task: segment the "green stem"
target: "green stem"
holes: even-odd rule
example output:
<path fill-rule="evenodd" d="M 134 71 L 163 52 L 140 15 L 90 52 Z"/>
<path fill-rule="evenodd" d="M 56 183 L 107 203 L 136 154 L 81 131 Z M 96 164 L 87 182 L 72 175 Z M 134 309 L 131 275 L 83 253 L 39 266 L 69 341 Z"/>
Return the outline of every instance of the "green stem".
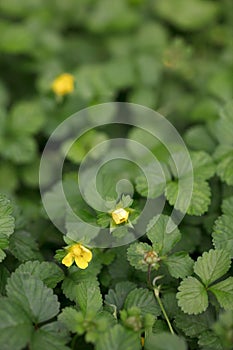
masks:
<path fill-rule="evenodd" d="M 151 266 L 152 268 L 151 263 L 148 267 L 147 275 L 147 279 L 148 287 L 151 288 Z"/>
<path fill-rule="evenodd" d="M 168 325 L 169 329 L 171 333 L 171 334 L 175 334 L 169 319 L 164 307 L 160 298 L 159 294 L 159 290 L 156 288 L 154 288 L 154 294 L 157 300 L 160 307 L 165 318 Z"/>
<path fill-rule="evenodd" d="M 71 348 L 72 350 L 75 349 L 76 340 L 78 336 L 78 334 L 76 334 L 73 338 L 71 344 Z"/>

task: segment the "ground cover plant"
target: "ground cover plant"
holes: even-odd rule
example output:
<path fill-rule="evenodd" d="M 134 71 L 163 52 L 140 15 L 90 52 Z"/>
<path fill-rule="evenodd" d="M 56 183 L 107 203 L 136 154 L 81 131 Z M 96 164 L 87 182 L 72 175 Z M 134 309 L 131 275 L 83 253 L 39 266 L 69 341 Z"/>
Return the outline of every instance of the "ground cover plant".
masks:
<path fill-rule="evenodd" d="M 0 236 L 0 350 L 66 350 L 71 349 L 124 350 L 231 350 L 233 346 L 233 281 L 232 272 L 233 244 L 233 163 L 232 40 L 232 8 L 230 0 L 117 0 L 72 0 L 66 1 L 44 0 L 2 0 L 0 4 Z M 102 247 L 92 244 L 98 237 L 98 232 L 85 230 L 81 222 L 75 225 L 57 193 L 58 183 L 50 183 L 51 174 L 56 173 L 53 156 L 46 170 L 46 199 L 54 216 L 64 223 L 66 231 L 65 235 L 53 224 L 42 203 L 39 188 L 39 166 L 44 147 L 53 130 L 71 115 L 85 108 L 113 101 L 136 103 L 160 112 L 178 130 L 188 148 L 193 169 L 192 196 L 188 208 L 184 210 L 187 199 L 185 190 L 177 203 L 180 179 L 167 148 L 141 128 L 125 125 L 96 127 L 86 133 L 69 149 L 63 169 L 63 186 L 73 210 L 86 222 L 105 230 L 107 237 L 114 237 L 115 247 Z M 120 137 L 140 143 L 157 158 L 166 176 L 166 182 L 159 186 L 150 159 L 139 153 L 126 142 L 126 149 L 145 165 L 153 187 L 149 189 L 146 176 L 132 162 L 117 160 L 102 168 L 97 179 L 98 192 L 110 205 L 107 211 L 95 210 L 92 206 L 97 196 L 90 191 L 88 204 L 77 189 L 77 172 L 86 154 L 100 144 Z M 148 199 L 165 202 L 163 213 L 158 213 L 156 207 L 140 237 L 134 236 L 134 228 Z M 166 229 L 173 208 L 184 214 L 183 220 L 168 234 Z M 112 151 L 104 147 L 95 153 L 94 162 Z M 119 186 L 115 186 L 122 178 L 130 181 Z M 85 189 L 91 188 L 87 173 Z M 94 113 L 90 118 L 99 119 Z"/>

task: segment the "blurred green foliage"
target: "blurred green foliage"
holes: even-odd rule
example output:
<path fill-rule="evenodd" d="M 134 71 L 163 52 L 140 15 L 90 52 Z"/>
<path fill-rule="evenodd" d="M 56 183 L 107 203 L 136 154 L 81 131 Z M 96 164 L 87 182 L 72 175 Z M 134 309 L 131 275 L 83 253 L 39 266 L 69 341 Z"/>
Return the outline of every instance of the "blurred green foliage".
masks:
<path fill-rule="evenodd" d="M 0 6 L 0 193 L 11 199 L 12 209 L 5 197 L 0 196 L 0 260 L 4 260 L 0 267 L 1 318 L 0 327 L 0 344 L 3 350 L 18 350 L 30 343 L 30 350 L 94 349 L 94 343 L 97 350 L 112 350 L 121 348 L 140 349 L 140 332 L 161 333 L 159 338 L 152 334 L 145 343 L 145 349 L 159 349 L 158 338 L 172 349 L 185 349 L 184 340 L 160 332 L 168 331 L 164 319 L 151 320 L 151 312 L 158 307 L 145 285 L 145 266 L 140 266 L 141 257 L 135 253 L 133 244 L 130 250 L 137 255 L 127 261 L 126 248 L 113 249 L 113 253 L 96 251 L 89 270 L 81 271 L 73 266 L 65 276 L 56 265 L 44 268 L 45 260 L 52 260 L 56 250 L 64 245 L 62 234 L 50 223 L 41 205 L 38 173 L 41 153 L 53 129 L 72 114 L 86 107 L 104 102 L 119 101 L 141 104 L 158 111 L 174 124 L 181 134 L 190 150 L 194 164 L 194 193 L 191 206 L 181 228 L 182 236 L 172 255 L 166 258 L 175 272 L 159 271 L 164 275 L 165 292 L 163 302 L 168 308 L 177 333 L 186 337 L 189 349 L 216 350 L 230 349 L 232 342 L 232 312 L 222 313 L 218 320 L 219 305 L 209 297 L 210 307 L 202 315 L 188 315 L 178 310 L 175 294 L 179 284 L 178 278 L 191 274 L 190 267 L 183 274 L 176 271 L 176 262 L 191 253 L 193 259 L 212 247 L 212 227 L 214 248 L 226 250 L 232 255 L 233 244 L 232 227 L 232 200 L 233 190 L 233 109 L 232 105 L 233 79 L 232 4 L 230 0 L 72 0 L 66 1 L 46 0 L 1 0 Z M 92 220 L 95 214 L 73 191 L 73 170 L 82 160 L 86 153 L 97 144 L 113 136 L 113 130 L 92 131 L 73 144 L 67 157 L 65 185 L 76 211 L 80 211 L 82 217 Z M 99 178 L 99 187 L 106 197 L 112 190 L 118 176 L 116 169 L 127 178 L 135 177 L 135 187 L 139 198 L 134 207 L 135 213 L 140 212 L 147 189 L 144 178 L 140 172 L 121 164 Z M 169 166 L 168 151 L 133 127 L 126 136 L 145 144 L 160 160 L 169 183 L 165 193 L 170 205 L 174 205 L 177 192 L 177 181 Z M 75 77 L 75 90 L 59 101 L 51 89 L 54 79 L 65 71 Z M 90 315 L 83 315 L 81 311 L 89 311 L 87 291 L 92 288 L 96 294 L 98 307 L 94 324 Z M 58 314 L 59 303 L 55 294 L 58 294 L 63 309 L 58 321 L 48 323 L 36 331 L 37 321 L 47 321 Z M 56 197 L 54 211 L 66 215 Z M 34 303 L 34 290 L 42 296 L 39 306 Z M 111 309 L 111 314 L 104 309 L 100 292 L 105 293 L 105 304 Z M 154 197 L 160 196 L 166 188 L 155 188 Z M 53 292 L 50 288 L 63 279 L 63 283 Z M 78 334 L 78 342 L 75 334 L 70 342 L 68 331 Z M 31 271 L 28 261 L 32 261 L 37 270 Z M 45 299 L 50 304 L 51 312 L 46 311 Z M 27 288 L 28 295 L 19 294 L 22 288 Z M 17 267 L 22 264 L 6 283 L 10 274 Z M 15 326 L 23 327 L 23 336 L 19 329 L 15 332 Z M 62 320 L 68 329 L 61 331 Z M 121 320 L 121 324 L 115 325 L 117 315 Z M 124 128 L 115 131 L 126 135 Z M 146 247 L 145 241 L 136 244 Z M 104 217 L 97 218 L 104 225 Z M 69 305 L 74 301 L 78 303 L 74 307 Z M 109 322 L 113 327 L 107 332 Z M 204 328 L 197 328 L 200 321 Z M 16 287 L 19 293 L 11 291 Z M 195 278 L 189 276 L 185 281 Z M 70 237 L 75 234 L 71 229 Z M 72 228 L 72 222 L 66 225 Z"/>

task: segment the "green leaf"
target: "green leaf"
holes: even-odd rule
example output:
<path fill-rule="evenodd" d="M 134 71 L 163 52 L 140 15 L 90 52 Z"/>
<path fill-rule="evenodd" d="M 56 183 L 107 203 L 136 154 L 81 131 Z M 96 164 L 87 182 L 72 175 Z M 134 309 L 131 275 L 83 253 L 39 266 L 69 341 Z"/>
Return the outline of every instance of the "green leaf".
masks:
<path fill-rule="evenodd" d="M 225 280 L 218 283 L 210 287 L 209 289 L 216 297 L 221 306 L 222 307 L 227 310 L 233 310 L 233 277 L 230 277 Z"/>
<path fill-rule="evenodd" d="M 29 341 L 30 338 L 33 331 L 33 328 L 30 320 L 22 308 L 18 304 L 7 298 L 0 298 L 0 346 L 1 350 L 20 350 L 24 348 Z"/>
<path fill-rule="evenodd" d="M 85 329 L 84 324 L 84 316 L 82 312 L 76 310 L 75 308 L 71 307 L 67 307 L 62 310 L 63 311 L 59 314 L 58 318 L 61 323 L 66 326 L 66 327 L 70 332 L 74 333 L 83 334 Z"/>
<path fill-rule="evenodd" d="M 190 314 L 194 314 L 195 315 L 203 312 L 207 309 L 208 305 L 208 296 L 204 286 L 195 278 L 193 277 L 187 277 L 187 278 L 183 280 L 178 288 L 179 292 L 177 294 L 178 304 L 181 308 L 183 312 Z"/>
<path fill-rule="evenodd" d="M 69 269 L 68 274 L 65 278 L 62 284 L 62 288 L 63 292 L 67 298 L 68 298 L 72 301 L 76 301 L 77 299 L 77 291 L 78 285 L 80 282 L 87 281 L 96 281 L 97 279 L 96 275 L 100 272 L 101 268 L 101 264 L 93 264 L 85 270 L 78 269 L 74 266 Z"/>
<path fill-rule="evenodd" d="M 138 288 L 131 291 L 126 298 L 124 305 L 124 309 L 129 309 L 135 306 L 141 309 L 142 316 L 148 313 L 149 313 L 155 316 L 155 317 L 160 315 L 161 311 L 159 306 L 156 301 L 152 292 L 147 289 L 139 288 Z"/>
<path fill-rule="evenodd" d="M 17 259 L 21 261 L 34 260 L 42 260 L 42 256 L 40 252 L 39 253 L 39 248 L 37 243 L 30 233 L 25 231 L 17 231 L 10 237 L 9 244 L 9 248 L 11 252 Z"/>
<path fill-rule="evenodd" d="M 0 46 L 1 51 L 11 54 L 17 54 L 31 52 L 35 47 L 35 41 L 32 33 L 30 29 L 26 29 L 25 24 L 17 23 L 11 23 L 10 27 L 8 21 L 1 21 L 1 26 L 0 30 L 1 32 L 2 38 Z"/>
<path fill-rule="evenodd" d="M 193 261 L 188 254 L 189 253 L 183 252 L 177 252 L 167 257 L 164 261 L 164 262 L 168 268 L 170 275 L 176 278 L 183 278 L 191 274 L 192 274 L 193 265 Z"/>
<path fill-rule="evenodd" d="M 0 262 L 4 260 L 6 256 L 5 252 L 2 250 L 8 247 L 9 238 L 12 234 L 14 230 L 15 225 L 14 222 L 14 218 L 11 216 L 12 212 L 12 208 L 9 200 L 7 200 L 5 196 L 0 195 Z"/>
<path fill-rule="evenodd" d="M 233 319 L 233 311 L 226 311 L 221 313 L 220 314 L 218 320 L 214 323 L 213 327 L 212 327 L 215 333 L 219 338 L 223 347 L 224 350 L 231 350 L 232 348 L 232 339 Z"/>
<path fill-rule="evenodd" d="M 213 250 L 213 249 L 208 252 L 204 252 L 202 256 L 198 258 L 194 265 L 194 271 L 201 279 L 205 286 L 209 286 L 210 284 L 218 279 L 224 275 L 229 269 L 231 264 L 231 260 L 229 254 L 226 252 L 222 250 Z"/>
<path fill-rule="evenodd" d="M 19 305 L 24 309 L 28 316 L 33 322 L 37 324 L 48 320 L 56 316 L 59 310 L 59 304 L 56 295 L 53 295 L 53 291 L 44 285 L 43 282 L 30 276 L 29 274 L 17 273 L 13 273 L 8 281 L 7 288 L 7 294 L 9 298 Z"/>
<path fill-rule="evenodd" d="M 199 29 L 206 25 L 214 19 L 218 13 L 218 4 L 214 3 L 210 1 L 192 0 L 188 2 L 184 0 L 166 0 L 168 1 L 156 2 L 154 7 L 156 14 L 158 14 L 163 18 L 167 20 L 178 28 L 182 30 L 190 31 Z"/>
<path fill-rule="evenodd" d="M 201 333 L 198 338 L 198 345 L 202 348 L 200 349 L 211 350 L 224 350 L 218 337 L 214 332 L 209 330 Z"/>
<path fill-rule="evenodd" d="M 131 265 L 132 266 L 137 269 L 145 272 L 149 269 L 148 268 L 149 264 L 146 262 L 144 258 L 146 253 L 154 251 L 153 250 L 153 249 L 149 244 L 140 242 L 139 243 L 135 243 L 131 244 L 127 250 L 127 258 Z"/>
<path fill-rule="evenodd" d="M 40 350 L 44 349 L 55 350 L 67 350 L 71 349 L 64 345 L 68 342 L 69 338 L 68 338 L 66 333 L 65 333 L 61 323 L 57 322 L 52 322 L 54 323 L 50 323 L 43 326 L 39 329 L 34 332 L 30 342 L 30 349 L 33 350 Z"/>
<path fill-rule="evenodd" d="M 26 136 L 28 137 L 22 136 L 14 136 L 10 135 L 12 136 L 8 138 L 4 141 L 4 148 L 2 152 L 3 157 L 13 162 L 13 163 L 20 164 L 29 163 L 34 160 L 36 156 L 37 146 L 35 141 L 32 137 Z"/>
<path fill-rule="evenodd" d="M 209 330 L 214 320 L 213 313 L 208 310 L 199 315 L 189 315 L 182 313 L 181 312 L 177 314 L 175 318 L 175 322 L 176 326 L 180 329 L 189 337 L 195 337 L 199 336 L 199 334 L 208 330 Z"/>
<path fill-rule="evenodd" d="M 196 176 L 193 183 L 193 189 L 190 203 L 187 210 L 187 214 L 199 216 L 203 214 L 207 211 L 211 201 L 211 196 L 210 187 L 207 181 L 203 180 L 201 175 L 200 177 Z M 179 185 L 177 181 L 173 181 L 168 183 L 165 191 L 166 197 L 170 205 L 174 205 L 177 210 L 184 212 L 187 207 L 187 197 L 186 192 L 187 191 L 183 190 L 179 201 L 177 204 L 176 202 L 178 194 Z M 205 175 L 203 171 L 203 177 L 207 176 L 208 170 Z"/>
<path fill-rule="evenodd" d="M 162 333 L 156 334 L 149 334 L 145 339 L 145 350 L 187 350 L 186 342 L 183 338 L 176 336 L 178 335 L 163 332 Z"/>
<path fill-rule="evenodd" d="M 196 125 L 188 129 L 188 130 L 185 134 L 184 139 L 186 143 L 191 149 L 198 150 L 203 150 L 207 152 L 211 153 L 215 150 L 216 144 L 214 140 L 206 127 L 202 125 Z"/>
<path fill-rule="evenodd" d="M 227 198 L 223 200 L 222 206 L 222 210 L 223 214 L 231 216 L 233 216 L 232 210 L 233 206 L 233 196 L 228 198 Z"/>
<path fill-rule="evenodd" d="M 176 294 L 174 290 L 174 292 L 168 291 L 170 292 L 163 293 L 162 296 L 162 302 L 169 318 L 174 319 L 174 318 L 180 310 L 177 303 Z"/>
<path fill-rule="evenodd" d="M 210 187 L 208 183 L 208 182 L 201 180 L 197 180 L 195 179 L 193 186 L 193 191 L 191 201 L 188 209 L 187 212 L 189 215 L 194 215 L 199 216 L 203 214 L 208 211 L 208 207 L 209 207 L 211 200 L 211 194 Z"/>
<path fill-rule="evenodd" d="M 1 249 L 0 250 L 0 262 L 1 262 L 5 259 L 6 255 L 4 251 Z"/>
<path fill-rule="evenodd" d="M 108 293 L 105 297 L 105 302 L 110 305 L 115 305 L 118 310 L 121 310 L 127 296 L 136 286 L 135 284 L 131 282 L 126 281 L 124 282 L 120 282 L 116 284 L 115 289 L 116 290 L 110 289 L 109 289 Z"/>
<path fill-rule="evenodd" d="M 231 258 L 233 258 L 233 229 L 232 231 L 233 223 L 233 219 L 232 212 L 229 214 L 231 215 L 223 215 L 219 217 L 214 226 L 212 237 L 213 237 L 213 241 L 215 248 L 219 249 L 223 249 L 230 254 Z M 230 206 L 227 210 L 231 211 L 233 210 Z"/>
<path fill-rule="evenodd" d="M 156 163 L 152 163 L 143 169 L 146 175 L 141 175 L 135 178 L 136 186 L 136 191 L 144 197 L 151 198 L 156 198 L 160 196 L 164 192 L 166 185 L 166 178 L 164 175 L 163 170 L 159 167 L 158 167 Z M 167 174 L 166 173 L 168 179 L 168 172 Z"/>
<path fill-rule="evenodd" d="M 216 130 L 215 129 L 215 134 L 218 140 L 221 145 L 231 145 L 232 147 L 233 141 L 233 116 L 232 118 L 233 112 L 233 104 L 232 100 L 228 101 L 221 110 L 220 117 L 217 121 L 215 126 Z"/>
<path fill-rule="evenodd" d="M 0 195 L 0 237 L 8 237 L 13 233 L 14 229 L 14 218 L 11 216 L 12 212 L 12 208 L 10 204 L 10 201 L 4 196 Z"/>
<path fill-rule="evenodd" d="M 167 225 L 170 218 L 169 217 L 164 215 L 160 215 L 160 217 L 155 216 L 149 223 L 147 229 L 147 235 L 153 245 L 153 249 L 160 255 L 163 255 L 169 253 L 175 245 L 180 239 L 181 238 L 181 234 L 178 228 L 169 233 L 167 233 Z"/>
<path fill-rule="evenodd" d="M 225 144 L 218 146 L 214 154 L 214 157 L 218 163 L 217 168 L 217 174 L 223 182 L 225 182 L 229 185 L 233 185 L 233 154 L 232 145 L 223 145 Z"/>
<path fill-rule="evenodd" d="M 84 314 L 91 314 L 91 315 L 95 314 L 101 309 L 103 304 L 102 299 L 102 297 L 98 283 L 93 281 L 84 281 L 79 284 L 76 291 L 77 293 L 76 299 L 80 307 L 80 308 Z"/>
<path fill-rule="evenodd" d="M 17 268 L 12 276 L 19 274 L 20 275 L 25 275 L 39 279 L 48 287 L 50 288 L 54 288 L 57 284 L 59 282 L 64 278 L 64 274 L 63 272 L 55 263 L 49 262 L 30 261 L 27 262 L 23 264 L 22 264 Z"/>
<path fill-rule="evenodd" d="M 127 350 L 139 350 L 141 349 L 140 338 L 137 333 L 127 329 L 120 325 L 116 325 L 107 332 L 101 337 L 99 339 L 96 346 L 96 350 L 121 350 L 122 348 L 123 343 L 124 345 L 124 349 Z"/>
<path fill-rule="evenodd" d="M 45 116 L 42 110 L 40 102 L 35 101 L 24 101 L 18 103 L 14 105 L 9 118 L 9 126 L 12 132 L 14 132 L 17 134 L 24 135 L 33 134 L 39 131 L 43 125 L 45 121 Z"/>
<path fill-rule="evenodd" d="M 207 153 L 203 151 L 198 151 L 200 152 L 193 152 L 191 153 L 191 157 L 194 173 L 195 179 L 202 180 L 206 180 L 210 178 L 214 175 L 215 171 L 215 165 L 211 156 Z"/>

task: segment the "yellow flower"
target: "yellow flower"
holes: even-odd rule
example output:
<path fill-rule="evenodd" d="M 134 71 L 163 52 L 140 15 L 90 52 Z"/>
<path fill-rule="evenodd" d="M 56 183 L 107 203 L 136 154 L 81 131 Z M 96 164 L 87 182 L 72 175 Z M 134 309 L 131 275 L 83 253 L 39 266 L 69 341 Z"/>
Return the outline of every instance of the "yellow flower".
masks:
<path fill-rule="evenodd" d="M 141 339 L 141 343 L 142 347 L 144 347 L 145 341 L 145 339 L 142 335 Z"/>
<path fill-rule="evenodd" d="M 63 258 L 62 263 L 63 264 L 68 267 L 69 267 L 73 264 L 74 260 L 76 264 L 80 269 L 85 269 L 88 267 L 88 263 L 92 260 L 92 252 L 81 244 L 78 243 L 73 245 L 67 249 L 68 251 L 67 255 Z"/>
<path fill-rule="evenodd" d="M 74 76 L 70 74 L 66 73 L 59 75 L 53 82 L 51 87 L 53 91 L 56 95 L 60 97 L 70 93 L 73 92 L 74 88 Z"/>
<path fill-rule="evenodd" d="M 116 224 L 120 224 L 127 221 L 128 220 L 129 212 L 122 208 L 121 208 L 114 210 L 112 213 L 112 217 L 114 221 Z"/>

